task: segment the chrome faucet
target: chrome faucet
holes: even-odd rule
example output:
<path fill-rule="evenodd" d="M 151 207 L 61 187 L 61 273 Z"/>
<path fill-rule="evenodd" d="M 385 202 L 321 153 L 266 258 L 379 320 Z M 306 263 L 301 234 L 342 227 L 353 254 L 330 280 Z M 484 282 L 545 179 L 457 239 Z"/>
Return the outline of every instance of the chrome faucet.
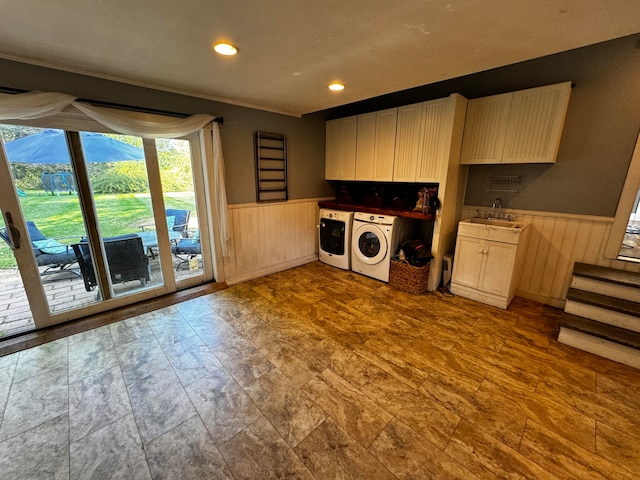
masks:
<path fill-rule="evenodd" d="M 492 204 L 492 208 L 491 213 L 488 218 L 494 218 L 501 219 L 502 217 L 501 218 L 502 201 L 500 197 L 497 197 Z M 493 212 L 496 207 L 497 205 L 498 207 L 498 213 L 497 217 L 493 217 Z"/>

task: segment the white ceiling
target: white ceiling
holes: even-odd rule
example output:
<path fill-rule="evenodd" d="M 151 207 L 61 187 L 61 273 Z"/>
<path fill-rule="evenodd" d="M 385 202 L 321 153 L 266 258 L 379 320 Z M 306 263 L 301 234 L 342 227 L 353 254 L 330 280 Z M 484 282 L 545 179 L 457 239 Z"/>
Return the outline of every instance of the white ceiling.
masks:
<path fill-rule="evenodd" d="M 640 32 L 640 0 L 244 0 L 19 0 L 0 0 L 2 19 L 0 30 L 0 57 L 236 104 L 293 115 L 300 115 L 385 94 L 456 77 Z M 210 45 L 221 38 L 237 44 L 241 53 L 235 58 L 222 58 L 211 52 Z M 348 88 L 339 94 L 328 91 L 327 84 L 335 79 L 345 82 Z"/>

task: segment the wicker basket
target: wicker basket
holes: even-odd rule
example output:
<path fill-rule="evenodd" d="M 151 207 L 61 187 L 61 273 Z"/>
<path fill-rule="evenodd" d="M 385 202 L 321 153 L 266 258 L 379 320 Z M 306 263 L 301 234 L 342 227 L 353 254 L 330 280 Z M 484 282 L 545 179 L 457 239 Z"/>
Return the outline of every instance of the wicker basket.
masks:
<path fill-rule="evenodd" d="M 391 260 L 389 280 L 389 285 L 394 288 L 413 294 L 420 294 L 426 291 L 428 282 L 429 268 L 428 264 L 422 267 L 413 266 L 406 263 Z"/>

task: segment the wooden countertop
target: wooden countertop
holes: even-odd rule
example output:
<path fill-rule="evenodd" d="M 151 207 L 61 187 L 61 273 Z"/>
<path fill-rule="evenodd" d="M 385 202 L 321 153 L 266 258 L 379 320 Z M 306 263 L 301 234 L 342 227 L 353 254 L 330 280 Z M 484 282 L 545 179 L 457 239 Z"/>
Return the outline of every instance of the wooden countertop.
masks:
<path fill-rule="evenodd" d="M 318 203 L 321 208 L 326 208 L 330 209 L 369 213 L 381 215 L 388 215 L 427 221 L 435 221 L 435 214 L 422 214 L 424 213 L 403 209 L 395 209 L 391 207 L 372 207 L 361 205 L 347 204 L 334 201 L 319 201 Z"/>

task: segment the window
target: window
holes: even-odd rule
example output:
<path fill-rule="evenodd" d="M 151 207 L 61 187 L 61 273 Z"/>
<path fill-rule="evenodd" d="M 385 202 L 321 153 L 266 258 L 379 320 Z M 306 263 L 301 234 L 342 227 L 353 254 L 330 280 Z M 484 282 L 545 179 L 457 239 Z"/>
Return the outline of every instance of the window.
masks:
<path fill-rule="evenodd" d="M 640 263 L 640 209 L 639 205 L 640 197 L 640 137 L 639 135 L 635 148 L 627 176 L 620 199 L 605 251 L 605 257 L 619 260 Z"/>

